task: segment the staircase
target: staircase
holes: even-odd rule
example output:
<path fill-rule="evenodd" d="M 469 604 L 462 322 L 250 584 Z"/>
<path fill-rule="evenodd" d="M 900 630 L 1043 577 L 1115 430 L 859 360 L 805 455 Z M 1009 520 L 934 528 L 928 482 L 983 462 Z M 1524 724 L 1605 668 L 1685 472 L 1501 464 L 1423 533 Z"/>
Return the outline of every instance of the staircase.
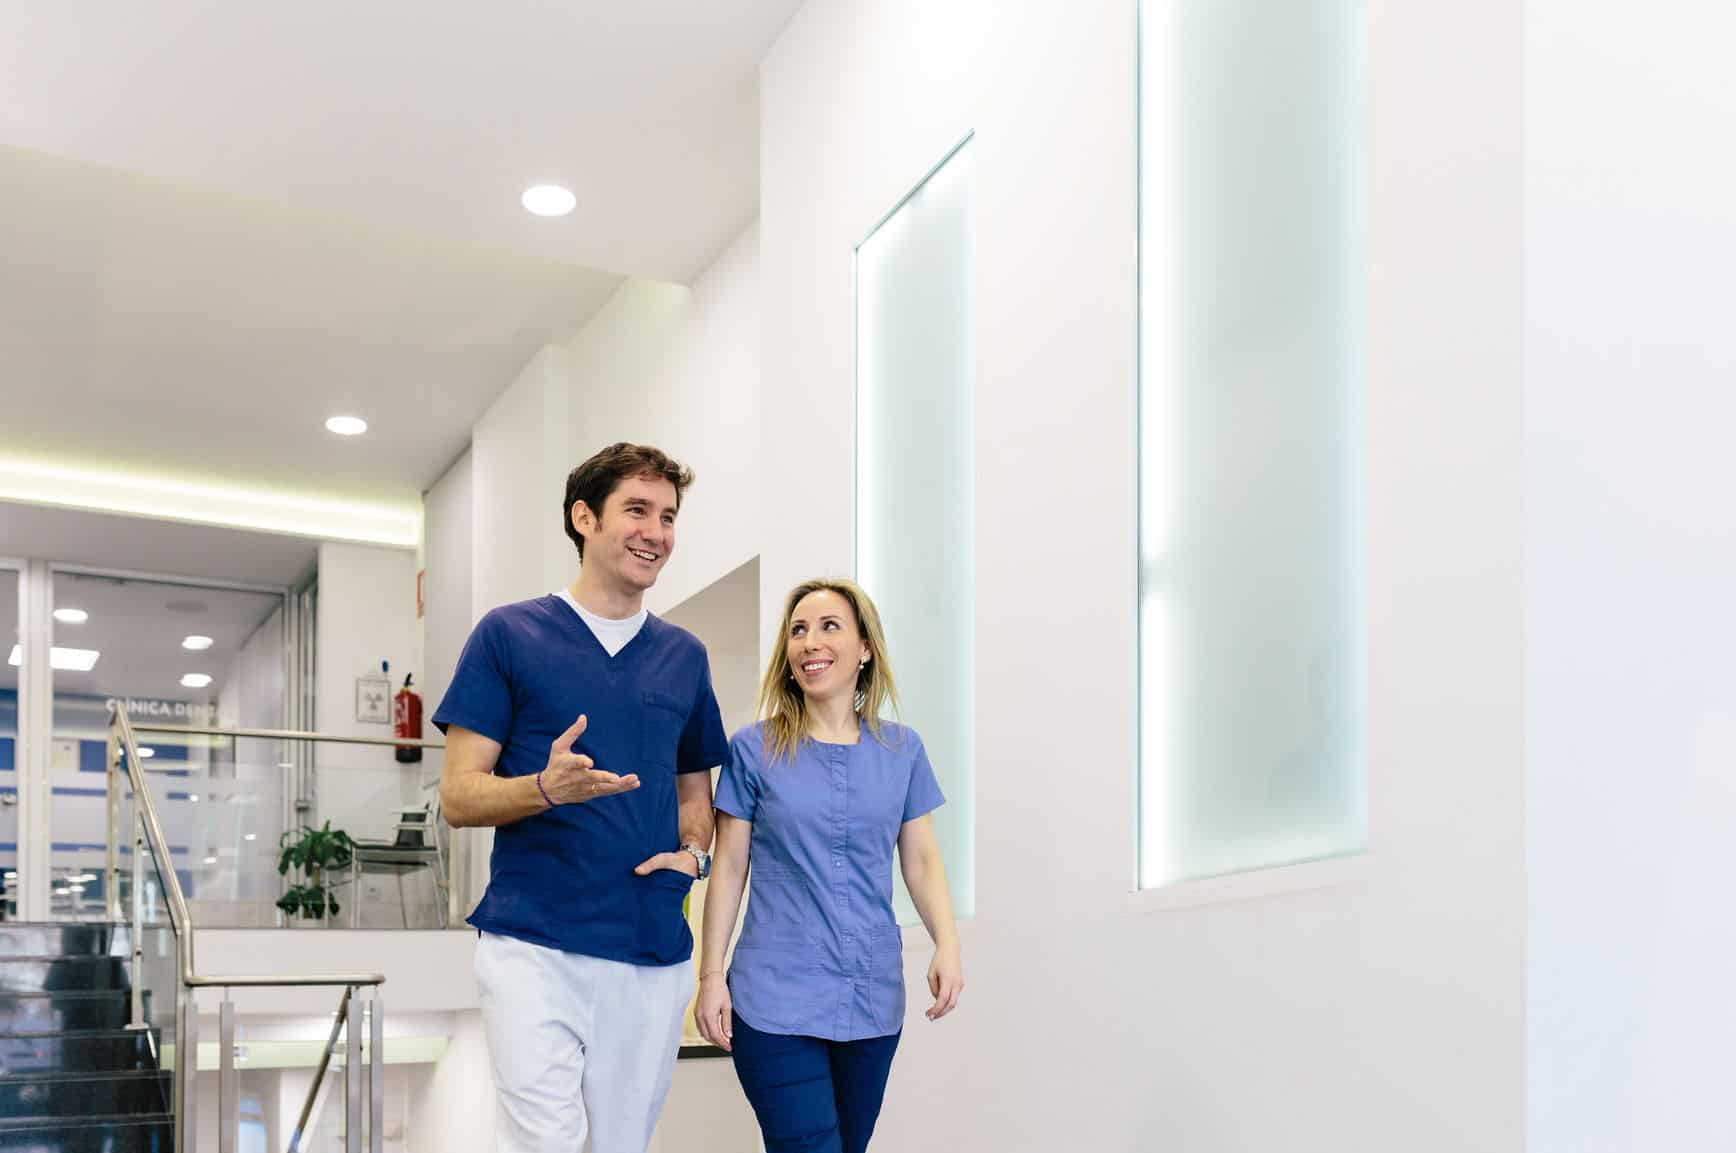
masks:
<path fill-rule="evenodd" d="M 125 1029 L 131 1008 L 124 929 L 108 925 L 0 923 L 0 1152 L 31 1153 L 172 1153 L 171 1077 L 158 1068 L 151 1035 Z"/>

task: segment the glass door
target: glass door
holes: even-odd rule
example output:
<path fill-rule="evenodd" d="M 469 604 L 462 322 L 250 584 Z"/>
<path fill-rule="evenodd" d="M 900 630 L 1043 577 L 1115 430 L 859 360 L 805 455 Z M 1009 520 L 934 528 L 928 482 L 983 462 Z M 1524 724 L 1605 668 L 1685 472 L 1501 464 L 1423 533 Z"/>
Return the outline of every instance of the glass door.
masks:
<path fill-rule="evenodd" d="M 59 920 L 101 920 L 107 917 L 104 869 L 107 842 L 106 767 L 109 709 L 119 703 L 136 722 L 192 729 L 216 727 L 283 729 L 285 718 L 285 590 L 186 582 L 146 575 L 58 566 L 52 569 L 52 723 L 48 735 L 49 917 Z M 140 755 L 170 845 L 171 861 L 189 901 L 234 902 L 258 896 L 240 891 L 263 873 L 256 858 L 274 852 L 283 814 L 285 778 L 273 760 L 265 773 L 241 771 L 233 743 L 190 731 L 185 737 L 157 732 L 140 737 Z"/>
<path fill-rule="evenodd" d="M 22 642 L 20 593 L 21 583 L 18 566 L 0 560 L 0 646 L 8 655 L 6 662 L 0 665 L 0 887 L 0 919 L 12 920 L 17 918 L 19 837 L 19 687 L 22 662 Z"/>

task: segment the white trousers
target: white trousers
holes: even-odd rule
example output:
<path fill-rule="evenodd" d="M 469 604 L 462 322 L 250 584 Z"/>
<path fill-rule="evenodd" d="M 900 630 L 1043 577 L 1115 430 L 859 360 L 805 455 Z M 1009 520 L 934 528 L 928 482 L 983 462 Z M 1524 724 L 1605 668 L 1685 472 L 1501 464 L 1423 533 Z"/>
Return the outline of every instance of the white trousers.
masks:
<path fill-rule="evenodd" d="M 557 951 L 507 937 L 483 933 L 473 961 L 497 1094 L 497 1147 L 500 1153 L 581 1153 L 589 1136 L 589 1153 L 645 1153 L 669 1089 L 680 1042 L 682 1019 L 693 988 L 692 961 L 672 966 L 642 966 Z"/>

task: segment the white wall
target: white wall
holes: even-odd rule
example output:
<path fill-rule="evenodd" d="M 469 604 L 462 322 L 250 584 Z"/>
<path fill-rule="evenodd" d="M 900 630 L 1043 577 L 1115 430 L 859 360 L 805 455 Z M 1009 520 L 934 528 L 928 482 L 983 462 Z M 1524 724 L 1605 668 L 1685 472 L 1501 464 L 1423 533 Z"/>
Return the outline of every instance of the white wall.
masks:
<path fill-rule="evenodd" d="M 1736 107 L 1726 60 L 1736 21 L 1723 7 L 1677 2 L 1635 10 L 1609 1 L 1533 0 L 1526 9 L 1526 449 L 1528 494 L 1528 735 L 1530 955 L 1529 1149 L 1536 1153 L 1628 1153 L 1736 1148 L 1736 1112 L 1729 1107 L 1728 1050 L 1736 1025 L 1729 971 L 1736 944 L 1729 880 L 1736 866 L 1736 685 L 1729 654 L 1736 649 L 1736 540 L 1729 508 L 1736 477 L 1730 270 L 1736 263 L 1736 165 L 1726 144 Z"/>
<path fill-rule="evenodd" d="M 404 1013 L 455 1012 L 476 1008 L 478 997 L 472 970 L 476 933 L 466 926 L 445 930 L 404 930 L 394 929 L 200 929 L 196 938 L 200 972 L 221 975 L 266 972 L 317 973 L 381 973 L 387 978 L 382 994 L 387 1007 L 387 1022 L 396 1022 Z M 329 1015 L 342 990 L 312 986 L 293 988 L 241 989 L 232 994 L 240 1013 L 247 1014 Z M 205 1013 L 212 1014 L 222 997 L 211 992 L 200 999 Z M 216 1035 L 208 1031 L 201 1034 L 207 1041 Z"/>
<path fill-rule="evenodd" d="M 977 132 L 978 254 L 978 915 L 965 933 L 969 988 L 957 1018 L 929 1025 L 916 995 L 877 1141 L 888 1149 L 1515 1150 L 1523 1139 L 1522 539 L 1520 451 L 1518 17 L 1510 5 L 1377 6 L 1371 30 L 1372 322 L 1370 490 L 1372 863 L 1352 885 L 1168 912 L 1128 897 L 1134 863 L 1134 639 L 1135 13 L 1132 3 L 1027 3 L 1012 17 L 994 5 L 810 0 L 768 56 L 761 73 L 763 397 L 762 615 L 796 579 L 850 564 L 851 249 L 876 218 L 966 131 Z M 907 973 L 917 988 L 927 955 L 911 949 Z"/>
<path fill-rule="evenodd" d="M 670 610 L 665 619 L 692 632 L 705 644 L 723 724 L 730 733 L 753 720 L 760 678 L 759 568 L 756 559 L 730 572 Z"/>
<path fill-rule="evenodd" d="M 568 346 L 573 466 L 606 445 L 622 440 L 654 444 L 694 469 L 697 481 L 685 496 L 677 530 L 677 547 L 646 604 L 656 613 L 675 605 L 755 555 L 760 531 L 759 440 L 760 315 L 757 226 L 749 225 L 690 287 L 629 279 Z M 550 501 L 558 506 L 560 490 L 551 490 Z"/>
<path fill-rule="evenodd" d="M 418 1067 L 410 1079 L 408 1148 L 415 1153 L 489 1150 L 495 1146 L 493 1078 L 479 1011 L 456 1013 L 448 1048 L 437 1065 Z"/>
<path fill-rule="evenodd" d="M 467 450 L 427 492 L 424 502 L 425 580 L 422 630 L 425 669 L 419 679 L 424 687 L 425 714 L 431 715 L 443 697 L 465 642 L 479 615 L 472 597 L 473 531 L 472 454 Z M 430 762 L 438 765 L 439 757 L 435 753 Z M 429 737 L 438 736 L 430 727 Z"/>
<path fill-rule="evenodd" d="M 573 465 L 568 427 L 566 354 L 563 349 L 545 345 L 474 426 L 471 451 L 471 593 L 474 618 L 496 606 L 549 593 L 569 583 L 576 571 L 576 554 L 563 532 L 560 507 L 566 475 Z"/>
<path fill-rule="evenodd" d="M 422 620 L 424 737 L 441 740 L 440 731 L 432 725 L 432 716 L 441 704 L 467 637 L 483 610 L 475 604 L 472 591 L 474 558 L 473 454 L 467 449 L 426 493 L 424 500 L 424 616 Z M 471 910 L 481 895 L 474 885 L 481 866 L 476 863 L 478 831 L 448 829 L 450 893 L 448 915 L 454 922 Z M 437 782 L 444 764 L 444 750 L 426 749 L 421 773 L 425 783 Z"/>
<path fill-rule="evenodd" d="M 360 675 L 379 675 L 381 660 L 389 661 L 394 693 L 406 672 L 421 671 L 420 634 L 415 618 L 415 556 L 413 551 L 325 541 L 319 547 L 316 641 L 316 728 L 322 733 L 390 738 L 392 726 L 356 721 L 354 680 Z M 316 749 L 319 815 L 356 837 L 384 838 L 390 835 L 393 807 L 418 800 L 416 765 L 398 767 L 391 748 L 321 744 Z"/>

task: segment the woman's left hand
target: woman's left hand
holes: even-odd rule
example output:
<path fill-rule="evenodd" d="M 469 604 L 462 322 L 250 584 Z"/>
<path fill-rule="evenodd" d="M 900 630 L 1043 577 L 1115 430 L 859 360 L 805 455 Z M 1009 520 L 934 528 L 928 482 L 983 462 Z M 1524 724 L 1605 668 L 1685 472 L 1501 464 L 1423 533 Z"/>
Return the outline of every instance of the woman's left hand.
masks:
<path fill-rule="evenodd" d="M 961 958 L 957 945 L 936 949 L 928 971 L 928 985 L 935 1002 L 924 1014 L 931 1021 L 935 1021 L 949 1013 L 956 1005 L 964 987 Z"/>

